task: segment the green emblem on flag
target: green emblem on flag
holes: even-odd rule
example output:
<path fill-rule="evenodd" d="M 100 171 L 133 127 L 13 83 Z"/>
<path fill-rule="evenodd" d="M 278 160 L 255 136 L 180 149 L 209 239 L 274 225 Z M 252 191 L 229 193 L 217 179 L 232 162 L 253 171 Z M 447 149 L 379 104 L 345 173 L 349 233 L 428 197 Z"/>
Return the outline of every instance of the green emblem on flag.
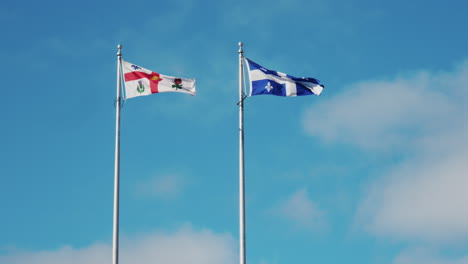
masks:
<path fill-rule="evenodd" d="M 177 91 L 177 89 L 181 89 L 183 88 L 182 86 L 182 82 L 181 78 L 177 78 L 175 79 L 174 80 L 174 85 L 173 83 L 172 88 L 175 88 Z"/>
<path fill-rule="evenodd" d="M 144 92 L 145 88 L 143 84 L 142 85 L 142 81 L 138 81 L 137 92 L 141 93 L 140 94 Z"/>

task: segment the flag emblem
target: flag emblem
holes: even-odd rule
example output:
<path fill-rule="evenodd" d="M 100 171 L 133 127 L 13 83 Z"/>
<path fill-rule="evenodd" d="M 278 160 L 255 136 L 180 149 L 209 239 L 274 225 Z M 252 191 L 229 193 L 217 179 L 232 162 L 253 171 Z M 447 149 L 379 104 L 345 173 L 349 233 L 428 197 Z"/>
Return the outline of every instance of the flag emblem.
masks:
<path fill-rule="evenodd" d="M 267 84 L 267 86 L 265 86 L 265 89 L 269 92 L 273 89 L 273 85 L 272 87 L 269 81 Z"/>
<path fill-rule="evenodd" d="M 174 87 L 177 91 L 177 89 L 181 89 L 183 88 L 182 86 L 182 82 L 181 78 L 175 78 L 173 83 L 175 83 L 172 86 L 173 89 Z"/>
<path fill-rule="evenodd" d="M 139 94 L 140 92 L 140 94 L 144 92 L 145 88 L 144 85 L 143 85 L 141 80 L 139 81 L 138 82 L 137 90 Z"/>

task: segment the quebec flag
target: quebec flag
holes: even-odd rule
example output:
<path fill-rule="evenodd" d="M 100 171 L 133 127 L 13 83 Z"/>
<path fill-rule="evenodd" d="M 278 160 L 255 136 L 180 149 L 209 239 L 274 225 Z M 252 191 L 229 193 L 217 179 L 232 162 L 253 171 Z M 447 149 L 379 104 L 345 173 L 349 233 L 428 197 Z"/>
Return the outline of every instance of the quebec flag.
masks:
<path fill-rule="evenodd" d="M 250 96 L 257 95 L 267 94 L 279 96 L 301 96 L 314 94 L 319 96 L 324 87 L 317 79 L 308 77 L 309 78 L 298 78 L 290 75 L 275 71 L 269 70 L 250 60 L 245 58 L 248 69 L 250 82 L 251 84 Z"/>

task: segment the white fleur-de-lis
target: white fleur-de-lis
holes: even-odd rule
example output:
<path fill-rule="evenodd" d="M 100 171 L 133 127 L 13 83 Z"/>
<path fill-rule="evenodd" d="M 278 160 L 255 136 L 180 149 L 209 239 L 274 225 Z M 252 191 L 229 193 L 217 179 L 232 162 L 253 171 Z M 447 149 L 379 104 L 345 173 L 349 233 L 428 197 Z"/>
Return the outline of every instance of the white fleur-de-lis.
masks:
<path fill-rule="evenodd" d="M 265 86 L 265 89 L 269 92 L 275 87 L 271 86 L 270 81 L 269 83 L 268 81 L 267 86 Z"/>

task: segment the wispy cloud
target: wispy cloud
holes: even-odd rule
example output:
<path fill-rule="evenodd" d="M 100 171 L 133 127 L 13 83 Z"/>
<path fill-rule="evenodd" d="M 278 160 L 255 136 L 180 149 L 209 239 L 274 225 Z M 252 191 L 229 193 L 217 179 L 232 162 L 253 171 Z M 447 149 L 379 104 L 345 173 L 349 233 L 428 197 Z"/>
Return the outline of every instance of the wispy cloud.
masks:
<path fill-rule="evenodd" d="M 302 229 L 311 230 L 315 230 L 324 227 L 325 224 L 324 219 L 324 212 L 319 209 L 318 205 L 309 198 L 308 194 L 306 189 L 301 189 L 294 193 L 285 200 L 279 203 L 272 211 L 273 213 L 290 222 L 296 227 Z"/>
<path fill-rule="evenodd" d="M 421 72 L 409 77 L 401 77 L 387 81 L 366 81 L 350 87 L 348 91 L 322 103 L 308 111 L 304 120 L 304 126 L 311 135 L 318 136 L 329 142 L 349 143 L 368 150 L 381 150 L 405 147 L 413 145 L 415 140 L 423 133 L 440 129 L 439 124 L 447 122 L 445 118 L 456 110 L 446 93 L 447 87 L 439 80 L 430 73 Z"/>
<path fill-rule="evenodd" d="M 136 195 L 140 197 L 152 197 L 168 199 L 173 199 L 177 197 L 181 194 L 186 182 L 180 174 L 173 174 L 169 174 L 157 175 L 147 179 L 139 182 L 135 184 L 134 190 Z"/>
<path fill-rule="evenodd" d="M 409 160 L 400 165 L 382 179 L 376 181 L 365 195 L 364 201 L 360 205 L 359 217 L 363 220 L 366 228 L 373 233 L 402 239 L 411 239 L 440 242 L 455 241 L 468 238 L 468 213 L 464 209 L 468 201 L 468 194 L 466 190 L 468 180 L 466 176 L 468 155 L 468 151 L 457 151 L 442 153 L 435 149 L 427 157 L 423 157 L 421 161 Z"/>
<path fill-rule="evenodd" d="M 462 256 L 450 257 L 442 256 L 436 253 L 437 250 L 426 248 L 419 248 L 413 249 L 413 248 L 404 251 L 394 258 L 393 264 L 412 264 L 416 263 L 435 264 L 468 264 L 468 256 Z"/>
<path fill-rule="evenodd" d="M 208 230 L 195 230 L 189 226 L 186 226 L 173 233 L 154 233 L 121 239 L 120 260 L 123 263 L 132 263 L 136 264 L 151 263 L 161 263 L 184 264 L 188 263 L 199 264 L 217 264 L 221 263 L 232 264 L 236 261 L 235 245 L 234 240 L 229 234 L 218 234 Z M 96 243 L 90 246 L 78 249 L 70 246 L 65 246 L 57 250 L 45 251 L 14 251 L 6 255 L 0 256 L 0 264 L 79 264 L 83 263 L 94 264 L 111 263 L 112 255 L 110 244 Z"/>
<path fill-rule="evenodd" d="M 305 129 L 311 134 L 332 143 L 346 143 L 375 154 L 386 152 L 397 154 L 405 153 L 403 160 L 383 175 L 372 175 L 376 180 L 370 185 L 359 206 L 358 218 L 363 226 L 372 233 L 381 236 L 407 240 L 443 243 L 468 238 L 468 213 L 463 209 L 468 202 L 468 194 L 463 186 L 467 186 L 468 154 L 466 147 L 468 140 L 468 89 L 468 62 L 464 62 L 451 71 L 443 72 L 422 71 L 386 81 L 367 81 L 350 87 L 349 91 L 324 102 L 308 110 L 304 122 Z"/>

